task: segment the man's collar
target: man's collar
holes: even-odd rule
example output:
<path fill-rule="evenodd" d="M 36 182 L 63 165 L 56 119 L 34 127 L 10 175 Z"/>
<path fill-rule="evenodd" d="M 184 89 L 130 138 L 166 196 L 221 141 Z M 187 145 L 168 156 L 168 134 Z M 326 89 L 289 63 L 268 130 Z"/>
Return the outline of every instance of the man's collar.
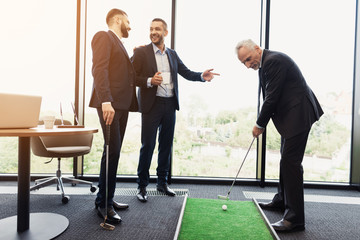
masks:
<path fill-rule="evenodd" d="M 114 30 L 110 29 L 109 30 L 115 34 L 122 43 L 122 41 L 121 39 Z"/>
<path fill-rule="evenodd" d="M 153 48 L 155 55 L 158 51 L 162 52 L 161 51 L 154 43 L 151 43 L 153 47 Z M 164 50 L 165 48 L 164 52 L 164 54 L 167 50 L 166 46 L 164 44 Z"/>

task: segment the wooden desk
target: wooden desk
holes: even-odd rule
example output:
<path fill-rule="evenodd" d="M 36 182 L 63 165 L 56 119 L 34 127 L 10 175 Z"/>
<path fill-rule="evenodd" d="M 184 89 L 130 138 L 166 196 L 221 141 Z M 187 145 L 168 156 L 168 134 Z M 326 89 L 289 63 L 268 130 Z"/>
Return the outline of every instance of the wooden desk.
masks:
<path fill-rule="evenodd" d="M 0 137 L 18 137 L 18 190 L 17 211 L 17 215 L 0 220 L 0 239 L 51 239 L 59 235 L 67 229 L 69 222 L 67 218 L 61 215 L 52 213 L 29 213 L 30 201 L 30 160 L 31 156 L 30 151 L 30 137 L 37 136 L 58 136 L 94 133 L 98 132 L 98 130 L 94 128 L 60 128 L 46 129 L 40 126 L 36 128 L 26 129 L 0 129 Z"/>

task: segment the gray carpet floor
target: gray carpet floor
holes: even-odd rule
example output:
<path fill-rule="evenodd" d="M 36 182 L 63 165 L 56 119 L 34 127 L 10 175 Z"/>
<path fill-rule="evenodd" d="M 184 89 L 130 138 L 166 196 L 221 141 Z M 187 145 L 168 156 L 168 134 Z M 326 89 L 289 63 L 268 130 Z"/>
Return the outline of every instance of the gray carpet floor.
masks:
<path fill-rule="evenodd" d="M 61 214 L 69 219 L 69 226 L 67 230 L 56 239 L 72 240 L 121 239 L 127 240 L 142 239 L 154 239 L 164 240 L 173 239 L 181 209 L 184 197 L 175 197 L 159 196 L 152 196 L 150 201 L 144 204 L 140 202 L 133 196 L 121 196 L 122 202 L 126 202 L 130 205 L 129 209 L 118 211 L 123 220 L 120 224 L 115 225 L 114 231 L 107 231 L 100 227 L 100 223 L 102 223 L 102 219 L 97 216 L 97 212 L 94 207 L 94 196 L 86 195 L 70 195 L 71 198 L 68 204 L 62 204 L 59 195 L 34 195 L 32 194 L 30 198 L 30 212 L 49 212 Z M 11 216 L 16 214 L 16 194 L 0 194 L 0 219 Z M 48 223 L 52 225 L 57 223 Z"/>
<path fill-rule="evenodd" d="M 114 231 L 105 231 L 99 225 L 101 221 L 94 208 L 95 195 L 83 194 L 68 194 L 72 197 L 67 205 L 62 204 L 60 195 L 53 195 L 31 194 L 31 212 L 52 212 L 62 214 L 70 220 L 69 228 L 56 239 L 109 239 L 150 239 L 169 240 L 173 238 L 183 200 L 183 196 L 173 197 L 150 195 L 148 202 L 144 204 L 138 201 L 135 196 L 136 188 L 136 183 L 118 183 L 117 187 L 116 200 L 130 204 L 130 209 L 118 212 L 123 219 L 121 224 L 117 225 Z M 347 190 L 305 189 L 305 199 L 306 231 L 291 233 L 277 233 L 280 238 L 286 240 L 330 240 L 334 239 L 345 240 L 360 239 L 360 192 Z M 230 186 L 222 185 L 178 184 L 172 184 L 171 188 L 181 193 L 186 192 L 193 198 L 203 198 L 216 199 L 218 194 L 225 196 Z M 243 186 L 235 185 L 230 195 L 230 200 L 250 201 L 253 196 L 259 201 L 269 201 L 277 189 L 273 187 L 262 188 L 254 186 Z M 0 189 L 0 219 L 16 214 L 16 194 L 2 194 Z M 264 210 L 265 214 L 271 223 L 281 220 L 282 213 Z M 76 192 L 79 188 L 83 193 L 84 187 L 76 187 L 66 186 L 67 192 Z M 155 184 L 150 184 L 149 188 L 154 188 Z"/>

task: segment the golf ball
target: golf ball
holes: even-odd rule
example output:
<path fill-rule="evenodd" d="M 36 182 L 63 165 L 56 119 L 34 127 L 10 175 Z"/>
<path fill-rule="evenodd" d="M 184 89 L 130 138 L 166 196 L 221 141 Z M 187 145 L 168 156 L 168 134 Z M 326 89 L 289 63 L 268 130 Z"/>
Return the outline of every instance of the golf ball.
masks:
<path fill-rule="evenodd" d="M 227 209 L 227 205 L 222 205 L 222 208 L 225 212 Z"/>

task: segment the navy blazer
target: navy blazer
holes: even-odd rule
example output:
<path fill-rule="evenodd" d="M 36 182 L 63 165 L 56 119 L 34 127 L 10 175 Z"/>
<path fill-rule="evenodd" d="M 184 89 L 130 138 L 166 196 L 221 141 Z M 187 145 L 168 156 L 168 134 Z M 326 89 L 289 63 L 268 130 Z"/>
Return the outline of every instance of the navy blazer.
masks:
<path fill-rule="evenodd" d="M 134 54 L 132 58 L 133 63 L 136 73 L 136 85 L 139 86 L 138 93 L 139 108 L 141 113 L 146 113 L 150 111 L 155 101 L 157 89 L 158 86 L 154 86 L 149 88 L 147 86 L 147 82 L 148 78 L 153 77 L 156 72 L 158 72 L 156 64 L 156 61 L 152 43 L 145 46 L 135 49 Z M 177 75 L 178 73 L 183 77 L 188 80 L 195 81 L 201 81 L 201 72 L 194 72 L 188 69 L 183 63 L 175 51 L 171 49 L 167 48 L 166 53 L 168 55 L 169 63 L 171 71 L 171 77 L 173 82 L 174 90 L 174 94 L 176 101 L 176 109 L 179 110 L 179 97 L 178 80 Z"/>
<path fill-rule="evenodd" d="M 318 120 L 323 113 L 323 111 L 316 97 L 306 82 L 300 70 L 294 61 L 285 54 L 279 52 L 264 50 L 262 60 L 262 66 L 259 70 L 259 74 L 260 82 L 263 92 L 264 101 L 257 120 L 257 124 L 265 128 L 271 117 L 275 126 L 282 137 L 289 138 L 294 136 L 306 130 L 309 130 L 314 122 Z"/>
<path fill-rule="evenodd" d="M 135 71 L 127 53 L 123 45 L 117 36 L 110 30 L 108 32 L 102 31 L 95 34 L 92 40 L 93 60 L 92 72 L 94 79 L 92 93 L 89 105 L 91 107 L 99 108 L 103 102 L 111 102 L 114 109 L 118 110 L 133 111 L 138 111 L 138 106 L 136 96 Z"/>

